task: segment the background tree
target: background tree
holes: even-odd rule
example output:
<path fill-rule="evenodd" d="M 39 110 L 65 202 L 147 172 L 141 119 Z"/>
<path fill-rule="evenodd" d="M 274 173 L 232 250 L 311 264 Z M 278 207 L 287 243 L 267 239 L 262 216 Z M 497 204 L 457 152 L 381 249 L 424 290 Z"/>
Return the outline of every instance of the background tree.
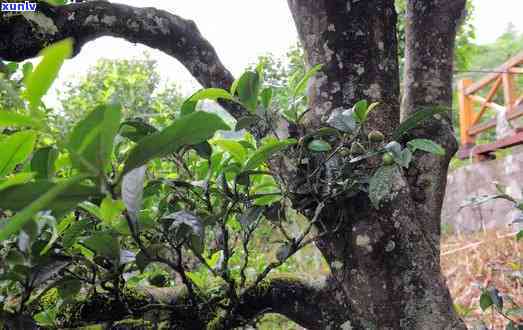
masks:
<path fill-rule="evenodd" d="M 309 67 L 320 64 L 311 74 L 318 73 L 308 85 L 309 109 L 299 116 L 283 116 L 290 122 L 288 134 L 301 142 L 270 162 L 271 187 L 284 187 L 293 209 L 306 217 L 317 232 L 314 241 L 330 266 L 331 275 L 327 281 L 315 285 L 297 278 L 265 278 L 267 274 L 301 246 L 306 235 L 289 239 L 283 246 L 276 261 L 263 271 L 262 281 L 254 280 L 246 291 L 227 270 L 218 276 L 226 282 L 217 304 L 211 296 L 195 294 L 201 287 L 196 279 L 186 275 L 183 263 L 171 263 L 169 257 L 155 256 L 177 272 L 188 293 L 168 300 L 171 304 L 133 305 L 120 290 L 120 276 L 114 277 L 103 285 L 115 301 L 107 306 L 113 316 L 138 316 L 143 307 L 157 313 L 166 308 L 169 321 L 183 328 L 231 328 L 245 324 L 261 313 L 270 311 L 282 314 L 308 328 L 399 329 L 465 329 L 463 322 L 456 316 L 439 267 L 440 212 L 445 186 L 448 163 L 456 148 L 449 111 L 432 118 L 437 109 L 451 109 L 455 36 L 465 9 L 465 0 L 408 1 L 406 7 L 404 96 L 400 107 L 400 77 L 395 3 L 391 0 L 353 1 L 289 1 L 289 6 L 297 27 Z M 1 16 L 0 31 L 10 31 L 0 37 L 0 57 L 18 62 L 34 55 L 50 43 L 69 37 L 75 39 L 74 52 L 79 52 L 84 43 L 104 35 L 121 37 L 159 49 L 178 59 L 203 86 L 229 90 L 235 79 L 221 63 L 211 45 L 201 36 L 194 23 L 163 11 L 149 8 L 135 8 L 102 0 L 49 8 L 42 4 L 39 14 L 48 24 L 42 27 L 41 20 L 28 20 L 21 15 Z M 259 151 L 278 150 L 295 140 L 276 139 L 273 129 L 277 112 L 257 110 L 259 73 L 249 72 L 234 85 L 232 95 L 239 97 L 243 106 L 222 100 L 223 106 L 241 123 L 256 110 L 257 119 L 248 125 Z M 224 128 L 221 123 L 201 112 L 191 112 L 194 104 L 189 100 L 186 121 Z M 229 224 L 226 216 L 220 230 L 226 270 L 229 263 Z M 133 221 L 129 221 L 132 238 L 147 257 L 153 254 L 139 242 L 156 239 L 133 230 Z M 135 150 L 148 154 L 161 146 L 147 142 L 162 136 L 153 134 L 147 140 L 139 141 Z M 188 224 L 193 233 L 202 231 L 191 218 L 178 216 L 171 220 Z M 88 118 L 104 118 L 105 114 L 117 116 L 117 109 L 106 107 Z M 375 149 L 363 147 L 384 139 L 393 143 Z M 367 116 L 369 108 L 359 101 L 379 102 L 379 107 Z M 198 240 L 190 239 L 191 251 L 200 251 Z M 131 170 L 132 151 L 125 162 L 124 171 Z M 421 125 L 412 125 L 412 116 L 425 118 Z M 93 238 L 87 242 L 99 253 L 106 252 L 93 247 L 101 238 Z M 75 165 L 80 169 L 94 170 L 81 161 Z M 18 220 L 29 212 L 25 209 L 13 217 Z M 327 125 L 336 132 L 324 137 Z M 181 253 L 180 246 L 174 246 L 169 253 Z M 32 281 L 22 287 L 22 293 L 32 286 Z M 109 241 L 112 235 L 102 232 L 103 238 Z M 188 140 L 188 147 L 202 140 Z M 297 84 L 295 91 L 303 90 L 304 84 Z M 218 91 L 224 100 L 232 97 Z M 418 149 L 435 151 L 441 157 Z M 365 158 L 355 157 L 364 149 Z M 81 122 L 79 132 L 83 131 L 86 122 Z M 283 217 L 285 213 L 277 212 L 275 218 Z M 97 182 L 105 182 L 104 175 Z"/>
<path fill-rule="evenodd" d="M 103 59 L 98 61 L 94 67 L 90 68 L 85 76 L 73 81 L 67 82 L 64 89 L 60 93 L 60 103 L 63 111 L 57 115 L 63 122 L 62 127 L 73 124 L 83 117 L 86 111 L 91 111 L 99 104 L 114 102 L 121 104 L 126 117 L 136 117 L 143 118 L 147 122 L 163 127 L 172 118 L 177 114 L 172 112 L 181 107 L 182 97 L 176 85 L 169 82 L 161 82 L 160 74 L 156 62 L 146 54 L 144 59 L 124 60 L 111 60 Z"/>

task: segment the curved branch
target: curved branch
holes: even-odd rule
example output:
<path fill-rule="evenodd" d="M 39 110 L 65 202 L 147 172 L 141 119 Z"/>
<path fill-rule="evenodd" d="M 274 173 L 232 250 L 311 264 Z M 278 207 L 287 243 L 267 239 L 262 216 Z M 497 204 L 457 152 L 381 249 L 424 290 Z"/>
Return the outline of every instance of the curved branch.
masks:
<path fill-rule="evenodd" d="M 202 36 L 194 22 L 162 10 L 151 8 L 139 8 L 121 4 L 115 4 L 105 1 L 89 1 L 81 3 L 54 7 L 39 2 L 38 12 L 15 14 L 0 13 L 0 58 L 12 61 L 20 61 L 37 56 L 40 50 L 51 43 L 70 37 L 75 40 L 75 55 L 88 42 L 103 36 L 110 36 L 123 38 L 130 42 L 140 43 L 164 52 L 180 61 L 202 86 L 228 89 L 234 80 L 233 75 L 225 68 L 211 44 Z M 224 105 L 234 117 L 239 117 L 244 111 L 241 107 L 229 103 Z"/>
<path fill-rule="evenodd" d="M 226 325 L 226 328 L 241 325 L 243 321 L 253 319 L 266 313 L 277 313 L 285 316 L 291 320 L 308 329 L 325 329 L 344 323 L 343 317 L 346 313 L 343 309 L 343 303 L 336 293 L 335 285 L 331 285 L 331 281 L 319 280 L 313 283 L 292 275 L 279 276 L 275 275 L 261 282 L 255 289 L 245 293 L 241 298 L 241 303 L 236 312 L 237 318 L 231 323 Z"/>

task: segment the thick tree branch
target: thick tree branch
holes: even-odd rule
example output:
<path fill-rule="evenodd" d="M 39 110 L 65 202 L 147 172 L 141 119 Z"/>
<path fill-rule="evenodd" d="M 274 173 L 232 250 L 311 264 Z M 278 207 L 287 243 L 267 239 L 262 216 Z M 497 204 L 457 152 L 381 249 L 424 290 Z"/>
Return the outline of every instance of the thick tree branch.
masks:
<path fill-rule="evenodd" d="M 226 325 L 226 328 L 242 325 L 243 320 L 251 320 L 266 313 L 277 313 L 285 316 L 302 326 L 308 329 L 326 329 L 343 323 L 343 305 L 340 298 L 334 289 L 330 289 L 328 282 L 322 280 L 314 283 L 310 283 L 295 276 L 280 276 L 276 275 L 261 282 L 255 289 L 245 293 L 242 297 L 242 301 L 237 311 L 236 315 L 241 317 Z"/>
<path fill-rule="evenodd" d="M 426 223 L 426 230 L 432 236 L 435 246 L 439 246 L 440 216 L 445 189 L 448 164 L 457 147 L 451 122 L 452 84 L 454 53 L 454 42 L 460 19 L 464 12 L 465 0 L 409 0 L 407 8 L 405 90 L 402 107 L 402 120 L 416 111 L 438 106 L 446 107 L 450 110 L 440 119 L 428 120 L 417 130 L 413 132 L 414 137 L 426 138 L 434 140 L 443 146 L 447 152 L 445 158 L 423 153 L 418 154 L 409 173 L 413 196 L 421 213 L 430 221 Z"/>
<path fill-rule="evenodd" d="M 232 74 L 225 68 L 211 44 L 202 36 L 194 22 L 156 8 L 139 8 L 121 4 L 115 4 L 105 1 L 91 1 L 56 7 L 51 7 L 39 2 L 39 11 L 35 13 L 10 14 L 2 13 L 0 17 L 0 58 L 12 61 L 20 61 L 34 57 L 46 46 L 59 40 L 70 37 L 75 40 L 75 53 L 79 52 L 83 45 L 102 36 L 111 36 L 123 38 L 131 42 L 141 43 L 164 52 L 180 61 L 202 86 L 228 89 L 234 80 Z M 234 117 L 239 117 L 243 112 L 241 107 L 229 103 L 224 105 Z"/>

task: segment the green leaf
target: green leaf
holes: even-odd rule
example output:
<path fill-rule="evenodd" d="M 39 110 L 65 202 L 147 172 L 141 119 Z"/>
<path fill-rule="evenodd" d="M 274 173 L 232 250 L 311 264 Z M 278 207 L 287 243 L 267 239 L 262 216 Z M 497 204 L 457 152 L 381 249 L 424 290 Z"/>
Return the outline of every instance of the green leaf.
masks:
<path fill-rule="evenodd" d="M 82 282 L 76 279 L 72 278 L 63 278 L 58 282 L 56 287 L 58 291 L 59 297 L 65 300 L 67 300 L 73 298 L 79 293 L 82 286 Z"/>
<path fill-rule="evenodd" d="M 367 112 L 368 104 L 367 100 L 359 100 L 353 107 L 353 112 L 356 120 L 360 123 L 366 122 L 365 121 L 367 117 Z"/>
<path fill-rule="evenodd" d="M 279 141 L 274 139 L 266 143 L 250 156 L 244 166 L 243 171 L 253 170 L 268 160 L 272 155 L 285 149 L 289 146 L 297 143 L 296 139 L 288 139 Z"/>
<path fill-rule="evenodd" d="M 33 150 L 36 140 L 36 133 L 32 131 L 23 131 L 21 132 L 15 133 L 7 137 L 0 142 L 0 177 L 6 176 L 12 172 L 18 164 L 24 162 Z"/>
<path fill-rule="evenodd" d="M 32 158 L 31 163 L 31 171 L 36 172 L 36 179 L 49 179 L 53 177 L 55 172 L 55 163 L 57 159 L 59 154 L 57 149 L 53 147 L 46 147 L 40 149 L 35 152 Z"/>
<path fill-rule="evenodd" d="M 41 124 L 39 122 L 28 116 L 8 111 L 0 111 L 0 127 L 41 127 Z"/>
<path fill-rule="evenodd" d="M 52 199 L 46 205 L 42 206 L 44 210 L 46 209 L 54 211 L 55 214 L 60 214 L 74 207 L 81 202 L 91 197 L 98 197 L 101 193 L 94 187 L 81 184 L 78 183 L 79 179 L 74 178 L 64 181 L 58 183 L 46 180 L 42 180 L 38 181 L 10 187 L 2 191 L 2 197 L 0 200 L 0 208 L 15 211 L 21 211 L 30 206 L 32 202 L 44 197 L 48 192 L 58 190 L 59 192 L 58 197 Z M 60 187 L 65 187 L 63 192 Z M 82 178 L 86 176 L 78 176 Z M 70 182 L 72 179 L 73 183 Z"/>
<path fill-rule="evenodd" d="M 53 308 L 49 309 L 46 309 L 41 312 L 37 313 L 34 317 L 35 323 L 36 321 L 39 326 L 46 327 L 55 327 L 55 323 L 57 315 L 57 311 Z"/>
<path fill-rule="evenodd" d="M 333 111 L 327 121 L 327 124 L 336 129 L 343 132 L 352 133 L 357 129 L 358 125 L 356 121 L 356 117 L 353 109 L 345 110 L 338 109 Z"/>
<path fill-rule="evenodd" d="M 261 84 L 259 75 L 256 72 L 246 71 L 240 78 L 237 85 L 237 90 L 240 102 L 251 112 L 254 113 L 257 107 L 259 90 Z"/>
<path fill-rule="evenodd" d="M 493 302 L 491 296 L 489 292 L 485 290 L 486 291 L 483 291 L 480 297 L 480 306 L 482 310 L 483 311 L 484 311 L 493 305 Z"/>
<path fill-rule="evenodd" d="M 257 206 L 258 207 L 253 207 L 249 209 L 245 213 L 241 215 L 239 221 L 242 226 L 244 229 L 248 229 L 251 225 L 257 222 L 261 217 L 265 209 L 265 207 L 261 207 Z"/>
<path fill-rule="evenodd" d="M 144 186 L 146 171 L 146 166 L 142 166 L 133 169 L 124 175 L 122 182 L 121 194 L 124 204 L 128 211 L 129 216 L 133 223 L 137 225 L 139 217 L 139 213 L 142 207 L 143 198 Z"/>
<path fill-rule="evenodd" d="M 369 105 L 367 101 L 365 100 L 360 100 L 353 106 L 354 114 L 356 118 L 357 121 L 361 124 L 362 124 L 367 120 L 368 116 L 368 114 L 376 108 L 376 107 L 380 104 L 376 102 Z"/>
<path fill-rule="evenodd" d="M 407 148 L 403 149 L 397 158 L 393 156 L 395 162 L 399 165 L 405 168 L 408 168 L 412 159 L 412 152 Z"/>
<path fill-rule="evenodd" d="M 0 201 L 0 208 L 5 209 L 10 209 L 18 212 L 6 222 L 5 226 L 0 229 L 0 241 L 6 240 L 13 234 L 17 233 L 27 222 L 31 220 L 36 213 L 43 210 L 58 208 L 62 210 L 76 205 L 80 199 L 84 199 L 88 197 L 92 191 L 88 189 L 82 190 L 82 186 L 77 183 L 86 178 L 83 174 L 59 183 L 43 182 L 31 183 L 19 186 L 15 186 L 7 189 L 2 192 L 3 197 Z M 53 205 L 54 200 L 60 202 Z"/>
<path fill-rule="evenodd" d="M 238 163 L 243 164 L 247 156 L 247 152 L 243 146 L 237 141 L 231 140 L 216 140 L 212 142 L 217 145 L 223 150 L 229 153 Z"/>
<path fill-rule="evenodd" d="M 204 100 L 212 100 L 216 101 L 220 99 L 235 101 L 233 97 L 228 91 L 222 89 L 216 88 L 209 88 L 207 89 L 202 89 L 195 93 L 184 102 L 181 108 L 181 115 L 184 116 L 193 113 L 195 110 L 198 102 Z"/>
<path fill-rule="evenodd" d="M 428 119 L 433 117 L 435 115 L 443 113 L 449 110 L 443 107 L 430 107 L 416 112 L 409 117 L 401 123 L 399 127 L 393 132 L 393 139 L 398 140 L 405 134 L 414 128 L 419 126 L 423 122 Z"/>
<path fill-rule="evenodd" d="M 120 246 L 118 238 L 111 232 L 97 232 L 83 241 L 83 244 L 88 248 L 96 253 L 96 255 L 106 257 L 113 261 L 119 262 L 120 256 Z"/>
<path fill-rule="evenodd" d="M 125 206 L 122 200 L 114 200 L 110 197 L 105 197 L 102 202 L 100 206 L 100 212 L 101 220 L 109 224 L 111 224 L 116 221 L 121 220 L 121 216 L 123 211 L 125 210 Z"/>
<path fill-rule="evenodd" d="M 192 147 L 200 157 L 205 159 L 209 159 L 212 157 L 212 153 L 213 151 L 211 146 L 207 141 L 200 143 L 192 146 Z"/>
<path fill-rule="evenodd" d="M 132 120 L 124 121 L 120 126 L 119 132 L 120 135 L 125 137 L 129 139 L 134 142 L 137 142 L 146 136 L 154 133 L 158 131 L 155 127 L 147 123 L 140 119 L 134 119 Z"/>
<path fill-rule="evenodd" d="M 188 234 L 190 239 L 189 244 L 191 249 L 197 254 L 202 254 L 204 247 L 204 239 L 205 235 L 204 226 L 202 219 L 190 212 L 186 211 L 179 211 L 166 216 L 164 219 L 173 220 L 169 230 L 176 230 L 178 238 L 185 238 Z"/>
<path fill-rule="evenodd" d="M 22 68 L 23 76 L 24 79 L 27 79 L 31 73 L 32 73 L 34 68 L 32 63 L 30 62 L 26 62 L 23 66 Z"/>
<path fill-rule="evenodd" d="M 124 174 L 135 168 L 142 166 L 152 159 L 164 156 L 177 151 L 181 147 L 185 145 L 195 145 L 204 142 L 213 136 L 218 129 L 227 130 L 229 128 L 218 115 L 202 112 L 194 112 L 177 120 L 170 126 L 160 132 L 152 134 L 140 140 L 136 146 L 131 150 L 126 162 L 124 169 Z"/>
<path fill-rule="evenodd" d="M 267 110 L 269 109 L 272 99 L 273 95 L 273 91 L 272 88 L 268 87 L 268 88 L 263 89 L 260 95 L 261 99 L 262 106 Z"/>
<path fill-rule="evenodd" d="M 516 240 L 519 241 L 523 238 L 523 230 L 522 230 L 518 231 L 518 232 L 516 236 Z"/>
<path fill-rule="evenodd" d="M 10 187 L 22 184 L 24 184 L 32 180 L 36 175 L 36 173 L 28 172 L 21 172 L 23 173 L 19 173 L 9 176 L 4 179 L 0 179 L 0 191 L 1 191 Z"/>
<path fill-rule="evenodd" d="M 311 68 L 297 84 L 293 90 L 294 96 L 298 96 L 299 95 L 304 94 L 306 88 L 310 79 L 314 76 L 322 69 L 322 65 L 318 64 Z"/>
<path fill-rule="evenodd" d="M 308 149 L 315 152 L 325 152 L 331 150 L 332 148 L 329 143 L 324 140 L 320 139 L 315 139 L 308 144 Z"/>
<path fill-rule="evenodd" d="M 436 155 L 443 156 L 445 155 L 445 150 L 438 144 L 428 139 L 416 139 L 409 141 L 407 144 L 410 149 L 414 152 L 417 150 L 420 150 L 431 153 Z"/>
<path fill-rule="evenodd" d="M 74 127 L 69 137 L 67 146 L 71 154 L 73 165 L 81 170 L 89 172 L 97 175 L 105 170 L 109 164 L 113 147 L 114 138 L 116 135 L 120 126 L 121 115 L 122 116 L 120 107 L 116 105 L 104 105 L 96 108 Z"/>
<path fill-rule="evenodd" d="M 50 46 L 44 49 L 40 54 L 43 58 L 33 72 L 24 81 L 26 86 L 25 97 L 29 102 L 32 108 L 34 109 L 38 107 L 42 98 L 47 92 L 56 78 L 61 67 L 66 58 L 68 58 L 72 55 L 73 47 L 73 43 L 72 39 L 65 39 Z"/>
<path fill-rule="evenodd" d="M 378 169 L 371 178 L 369 184 L 369 197 L 373 205 L 377 209 L 379 209 L 381 203 L 386 197 L 390 195 L 392 189 L 394 177 L 397 172 L 397 168 L 394 164 L 390 166 L 385 166 L 378 168 Z"/>

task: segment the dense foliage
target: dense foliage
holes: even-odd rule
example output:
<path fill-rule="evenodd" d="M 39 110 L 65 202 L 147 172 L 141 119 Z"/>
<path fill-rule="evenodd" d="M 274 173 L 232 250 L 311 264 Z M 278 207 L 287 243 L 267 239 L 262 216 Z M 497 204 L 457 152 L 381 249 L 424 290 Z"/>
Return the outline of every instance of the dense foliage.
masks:
<path fill-rule="evenodd" d="M 246 324 L 253 320 L 234 320 L 240 301 L 262 286 L 270 273 L 285 264 L 288 259 L 317 238 L 314 227 L 320 224 L 317 216 L 328 200 L 365 191 L 376 209 L 387 199 L 397 172 L 409 167 L 414 152 L 445 153 L 440 146 L 427 139 L 413 139 L 403 148 L 397 141 L 385 142 L 382 132 L 372 131 L 364 137 L 362 129 L 370 112 L 379 110 L 379 105 L 360 101 L 351 109 L 333 113 L 326 126 L 298 140 L 282 136 L 276 131 L 259 141 L 247 132 L 234 139 L 225 138 L 218 132 L 232 129 L 218 115 L 198 110 L 198 102 L 205 100 L 237 102 L 251 113 L 237 121 L 234 130 L 240 131 L 262 121 L 266 127 L 276 127 L 280 112 L 289 124 L 299 131 L 306 108 L 303 97 L 308 81 L 321 67 L 294 74 L 279 89 L 290 101 L 282 106 L 282 100 L 273 103 L 273 89 L 265 83 L 263 62 L 240 77 L 229 91 L 211 88 L 198 91 L 182 103 L 165 103 L 160 106 L 176 109 L 159 124 L 134 118 L 139 110 L 149 107 L 153 88 L 147 85 L 141 90 L 147 92 L 136 99 L 119 99 L 124 107 L 99 92 L 98 83 L 106 85 L 107 79 L 89 78 L 76 93 L 70 94 L 65 110 L 73 118 L 84 112 L 64 139 L 53 129 L 48 110 L 41 100 L 51 85 L 63 62 L 72 53 L 70 40 L 65 40 L 43 50 L 43 59 L 35 69 L 24 65 L 22 79 L 13 65 L 7 63 L 5 76 L 15 91 L 20 90 L 21 96 L 13 95 L 14 103 L 6 104 L 0 113 L 0 125 L 3 129 L 0 141 L 0 211 L 0 305 L 1 321 L 11 326 L 37 324 L 48 327 L 76 326 L 92 323 L 121 321 L 127 318 L 138 318 L 156 323 L 176 321 L 158 311 L 172 309 L 172 302 L 144 298 L 144 287 L 167 287 L 177 290 L 177 299 L 207 316 L 209 323 Z M 299 216 L 290 206 L 289 182 L 271 170 L 271 166 L 306 169 L 308 193 L 319 202 L 314 217 L 305 225 L 299 226 Z M 331 182 L 323 190 L 319 170 L 336 155 L 342 155 L 345 165 L 337 168 Z M 394 138 L 399 139 L 418 123 L 443 110 L 433 109 L 416 114 L 395 131 Z M 130 67 L 125 64 L 115 68 L 134 72 L 121 77 L 146 83 L 141 65 Z M 92 308 L 101 302 L 119 307 L 120 313 L 99 316 Z M 318 154 L 325 154 L 327 161 L 320 163 L 313 161 Z M 259 240 L 264 237 L 264 246 L 261 250 Z"/>

